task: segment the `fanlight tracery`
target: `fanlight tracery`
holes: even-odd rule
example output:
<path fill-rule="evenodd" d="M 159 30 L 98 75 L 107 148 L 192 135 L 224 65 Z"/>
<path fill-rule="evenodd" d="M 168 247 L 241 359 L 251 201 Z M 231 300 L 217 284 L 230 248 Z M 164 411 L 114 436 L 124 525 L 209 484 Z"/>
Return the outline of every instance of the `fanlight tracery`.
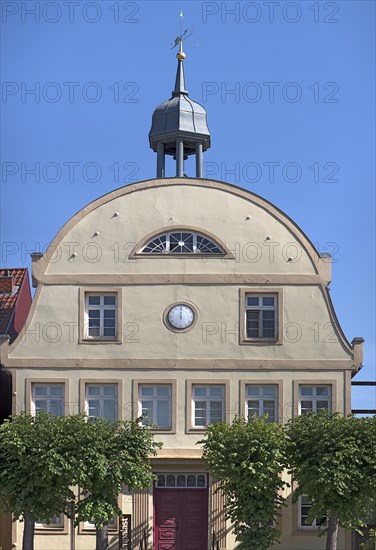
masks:
<path fill-rule="evenodd" d="M 225 254 L 225 251 L 211 239 L 203 234 L 187 231 L 173 231 L 171 232 L 167 232 L 154 237 L 143 246 L 139 253 L 144 254 Z"/>

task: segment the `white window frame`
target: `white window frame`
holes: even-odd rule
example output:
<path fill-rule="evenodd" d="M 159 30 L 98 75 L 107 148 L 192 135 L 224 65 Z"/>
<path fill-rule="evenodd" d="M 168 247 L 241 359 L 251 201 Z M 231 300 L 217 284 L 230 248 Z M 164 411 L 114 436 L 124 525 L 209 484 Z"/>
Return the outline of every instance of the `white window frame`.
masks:
<path fill-rule="evenodd" d="M 175 230 L 162 233 L 151 238 L 142 247 L 139 252 L 140 254 L 149 255 L 161 254 L 164 255 L 200 254 L 208 254 L 225 255 L 226 252 L 212 238 L 200 233 L 195 232 L 188 230 L 183 230 L 178 228 Z M 175 235 L 178 234 L 187 234 L 192 242 L 192 250 L 171 250 L 171 235 Z M 146 251 L 145 249 L 149 247 L 155 240 L 165 238 L 165 243 L 161 242 L 160 245 L 155 245 L 154 251 Z M 207 241 L 202 251 L 200 243 L 197 243 L 198 239 L 204 239 Z M 212 251 L 208 247 L 216 248 L 216 250 Z M 185 240 L 178 241 L 184 243 Z M 180 246 L 183 248 L 184 244 Z M 159 249 L 161 245 L 163 248 Z"/>
<path fill-rule="evenodd" d="M 311 508 L 312 506 L 312 502 L 308 500 L 305 495 L 300 495 L 298 499 L 298 530 L 305 530 L 316 531 L 320 529 L 320 527 L 325 525 L 325 522 L 320 525 L 320 521 L 318 517 L 315 517 L 312 523 L 305 526 L 302 522 L 303 517 L 308 517 L 302 514 L 302 506 L 307 506 Z M 307 500 L 304 502 L 305 498 Z"/>
<path fill-rule="evenodd" d="M 85 292 L 85 338 L 92 340 L 105 340 L 112 341 L 118 339 L 118 297 L 117 293 L 111 292 Z M 115 312 L 114 319 L 114 327 L 115 331 L 113 336 L 105 336 L 104 333 L 105 326 L 104 325 L 104 310 L 111 310 Z M 100 315 L 99 320 L 99 335 L 90 335 L 89 318 L 89 311 L 99 311 Z M 100 305 L 93 305 L 89 304 L 89 297 L 100 297 Z M 104 297 L 113 297 L 115 300 L 115 304 L 108 305 L 104 304 Z"/>
<path fill-rule="evenodd" d="M 95 415 L 90 415 L 89 404 L 89 400 L 99 401 L 99 410 L 104 412 L 104 401 L 114 401 L 114 407 L 115 415 L 114 421 L 118 421 L 118 409 L 119 391 L 118 384 L 114 383 L 102 384 L 104 383 L 90 383 L 85 383 L 85 412 L 89 419 L 94 419 L 99 417 L 106 418 L 99 414 Z M 109 396 L 105 395 L 104 387 L 111 387 L 115 388 L 115 396 Z M 96 387 L 100 388 L 99 395 L 89 395 L 88 391 L 90 387 Z"/>
<path fill-rule="evenodd" d="M 31 412 L 34 417 L 37 413 L 36 406 L 36 401 L 46 401 L 47 403 L 46 412 L 54 414 L 53 409 L 53 403 L 60 401 L 62 414 L 57 416 L 64 416 L 65 400 L 65 384 L 57 382 L 58 383 L 52 383 L 32 382 L 31 387 Z M 62 396 L 55 396 L 51 395 L 51 388 L 58 386 L 62 388 Z M 42 387 L 47 388 L 47 394 L 44 396 L 40 396 L 36 395 L 36 387 Z"/>
<path fill-rule="evenodd" d="M 224 421 L 225 417 L 225 406 L 226 402 L 225 397 L 226 387 L 222 384 L 206 384 L 194 383 L 192 386 L 192 413 L 191 424 L 193 428 L 198 428 L 203 429 L 207 428 L 211 421 L 211 417 L 210 404 L 213 402 L 221 402 L 221 412 L 222 412 L 220 421 Z M 205 402 L 206 406 L 206 423 L 203 425 L 196 425 L 196 402 Z M 217 396 L 210 396 L 210 388 L 221 388 L 222 392 L 221 399 Z M 196 396 L 194 391 L 198 388 L 206 388 L 206 396 Z"/>
<path fill-rule="evenodd" d="M 264 401 L 274 401 L 274 420 L 267 417 L 266 421 L 278 423 L 278 384 L 245 384 L 245 418 L 249 421 L 250 418 L 249 411 L 248 401 L 258 401 L 258 414 L 253 416 L 260 417 L 267 413 L 267 411 L 264 411 Z M 251 396 L 248 395 L 248 388 L 251 387 L 259 388 L 259 395 Z M 275 395 L 273 396 L 264 394 L 264 387 L 273 387 L 275 390 Z"/>
<path fill-rule="evenodd" d="M 139 416 L 143 415 L 143 401 L 152 401 L 153 405 L 153 418 L 148 418 L 149 422 L 144 419 L 143 424 L 148 425 L 152 424 L 152 428 L 155 429 L 167 430 L 172 429 L 172 385 L 163 383 L 159 384 L 147 383 L 140 383 L 138 386 L 138 398 Z M 164 426 L 158 425 L 157 418 L 157 408 L 159 402 L 166 402 L 167 400 L 169 407 L 169 419 L 168 425 Z M 153 389 L 153 396 L 142 396 L 142 389 L 146 387 Z M 162 388 L 160 387 L 168 388 L 168 396 L 158 396 L 158 388 Z"/>
<path fill-rule="evenodd" d="M 251 292 L 245 294 L 245 311 L 244 315 L 245 331 L 245 337 L 247 340 L 266 341 L 276 341 L 278 337 L 278 293 L 261 293 Z M 247 315 L 248 311 L 258 311 L 258 329 L 257 327 L 258 335 L 256 336 L 252 336 L 248 334 L 247 319 Z M 274 320 L 273 335 L 264 335 L 263 323 L 264 319 L 264 313 L 269 311 L 274 311 Z M 262 303 L 263 298 L 274 298 L 274 306 L 264 306 Z M 258 305 L 248 305 L 248 298 L 258 298 Z"/>
<path fill-rule="evenodd" d="M 62 531 L 65 527 L 65 517 L 63 513 L 51 518 L 51 520 L 52 520 L 49 524 L 36 521 L 35 524 L 35 528 L 36 530 L 40 529 L 47 530 L 49 529 Z M 53 521 L 54 520 L 59 520 L 57 521 Z"/>
<path fill-rule="evenodd" d="M 299 384 L 299 405 L 298 403 L 299 415 L 303 414 L 302 413 L 302 401 L 312 401 L 312 409 L 307 409 L 306 413 L 307 412 L 311 411 L 315 414 L 324 407 L 317 408 L 318 402 L 320 401 L 324 401 L 328 403 L 327 409 L 329 413 L 331 413 L 332 407 L 332 386 L 329 384 Z M 328 396 L 323 396 L 317 395 L 318 388 L 328 388 Z M 302 395 L 302 388 L 305 387 L 312 388 L 312 395 Z"/>

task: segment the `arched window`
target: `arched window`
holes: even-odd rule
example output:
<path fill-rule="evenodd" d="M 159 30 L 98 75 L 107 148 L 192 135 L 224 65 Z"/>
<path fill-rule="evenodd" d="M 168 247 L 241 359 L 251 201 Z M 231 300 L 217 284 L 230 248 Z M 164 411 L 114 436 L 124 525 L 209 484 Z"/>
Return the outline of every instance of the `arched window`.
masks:
<path fill-rule="evenodd" d="M 202 234 L 185 230 L 186 231 L 178 231 L 166 232 L 162 234 L 155 236 L 142 247 L 139 252 L 141 254 L 219 254 L 223 255 L 226 254 L 225 250 L 217 244 L 210 238 Z"/>

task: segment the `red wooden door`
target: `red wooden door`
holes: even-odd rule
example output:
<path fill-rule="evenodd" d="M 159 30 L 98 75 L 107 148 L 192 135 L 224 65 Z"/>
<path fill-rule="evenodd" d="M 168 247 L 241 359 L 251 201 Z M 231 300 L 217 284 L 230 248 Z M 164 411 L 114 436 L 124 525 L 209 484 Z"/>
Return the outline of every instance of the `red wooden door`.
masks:
<path fill-rule="evenodd" d="M 208 492 L 207 488 L 197 489 L 161 489 L 155 488 L 154 493 L 154 550 L 207 550 L 208 532 Z"/>

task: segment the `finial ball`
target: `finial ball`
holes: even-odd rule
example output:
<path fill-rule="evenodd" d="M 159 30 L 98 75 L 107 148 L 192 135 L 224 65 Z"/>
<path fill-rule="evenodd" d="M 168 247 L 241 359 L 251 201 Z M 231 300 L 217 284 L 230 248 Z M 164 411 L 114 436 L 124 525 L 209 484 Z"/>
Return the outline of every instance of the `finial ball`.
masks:
<path fill-rule="evenodd" d="M 179 51 L 176 55 L 176 57 L 180 62 L 180 60 L 184 60 L 186 56 L 186 55 L 183 51 Z"/>

